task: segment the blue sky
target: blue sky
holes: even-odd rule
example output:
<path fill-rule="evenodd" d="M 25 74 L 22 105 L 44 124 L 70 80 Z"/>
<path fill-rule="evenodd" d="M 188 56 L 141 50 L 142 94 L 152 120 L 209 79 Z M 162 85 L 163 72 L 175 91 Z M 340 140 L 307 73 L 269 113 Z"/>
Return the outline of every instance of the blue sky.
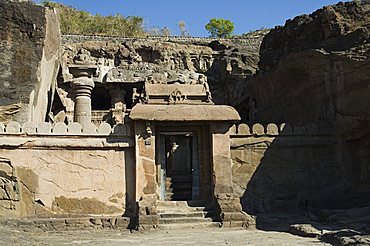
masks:
<path fill-rule="evenodd" d="M 185 21 L 187 29 L 192 36 L 209 36 L 204 26 L 212 18 L 222 18 L 231 20 L 235 26 L 234 34 L 240 34 L 263 27 L 273 27 L 277 25 L 283 25 L 286 19 L 292 18 L 298 15 L 306 13 L 310 13 L 323 6 L 337 3 L 340 1 L 332 0 L 227 0 L 143 0 L 54 0 L 54 1 L 96 14 L 109 15 L 119 13 L 125 16 L 140 16 L 144 18 L 146 27 L 168 27 L 171 31 L 171 35 L 178 35 L 179 31 L 176 24 L 181 20 Z"/>

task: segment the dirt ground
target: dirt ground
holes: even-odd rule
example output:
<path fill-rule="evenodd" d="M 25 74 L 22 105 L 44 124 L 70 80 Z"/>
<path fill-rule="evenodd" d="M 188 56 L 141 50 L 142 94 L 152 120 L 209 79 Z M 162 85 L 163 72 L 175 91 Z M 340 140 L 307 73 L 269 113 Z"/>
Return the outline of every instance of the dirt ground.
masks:
<path fill-rule="evenodd" d="M 286 246 L 293 245 L 330 245 L 321 242 L 315 238 L 304 238 L 281 232 L 268 232 L 256 230 L 217 228 L 187 229 L 159 230 L 155 230 L 148 232 L 131 232 L 127 230 L 92 230 L 70 231 L 50 231 L 46 232 L 32 228 L 21 228 L 2 226 L 0 228 L 0 245 L 136 245 L 231 245 L 282 245 Z"/>

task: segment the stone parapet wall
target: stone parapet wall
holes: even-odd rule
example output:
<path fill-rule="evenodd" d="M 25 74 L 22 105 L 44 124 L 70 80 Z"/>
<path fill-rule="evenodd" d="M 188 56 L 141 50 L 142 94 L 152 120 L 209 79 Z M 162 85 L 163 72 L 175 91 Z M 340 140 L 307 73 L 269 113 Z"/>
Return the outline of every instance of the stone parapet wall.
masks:
<path fill-rule="evenodd" d="M 132 173 L 135 164 L 134 147 L 135 143 L 125 124 L 117 125 L 112 128 L 107 124 L 103 123 L 93 132 L 89 127 L 89 131 L 74 123 L 67 125 L 60 123 L 53 125 L 46 123 L 35 124 L 27 123 L 21 126 L 16 122 L 10 122 L 5 126 L 1 124 L 0 143 L 0 217 L 14 218 L 25 217 L 49 217 L 120 216 L 134 212 L 135 194 L 134 196 L 135 182 Z"/>
<path fill-rule="evenodd" d="M 258 123 L 251 125 L 246 124 L 242 123 L 237 125 L 233 125 L 230 129 L 230 137 L 241 137 L 264 136 L 269 136 L 290 135 L 301 136 L 318 135 L 329 136 L 333 135 L 333 132 L 329 125 L 324 123 L 321 124 L 315 123 L 304 125 L 296 126 L 292 126 L 288 124 L 284 123 L 279 125 L 272 123 L 265 125 Z"/>
<path fill-rule="evenodd" d="M 107 123 L 103 122 L 98 127 L 92 123 L 82 127 L 80 123 L 74 122 L 67 124 L 61 122 L 54 124 L 48 123 L 46 122 L 38 123 L 27 122 L 22 125 L 16 121 L 12 121 L 6 124 L 0 122 L 0 135 L 15 134 L 40 135 L 95 135 L 106 136 L 111 135 L 130 136 L 133 134 L 132 129 L 132 125 L 128 124 L 118 124 L 112 127 Z"/>
<path fill-rule="evenodd" d="M 337 152 L 335 146 L 336 140 L 330 128 L 324 124 L 310 124 L 303 126 L 291 126 L 287 124 L 270 124 L 266 125 L 258 124 L 251 125 L 239 124 L 232 127 L 230 131 L 232 170 L 234 191 L 241 199 L 243 210 L 255 216 L 260 213 L 271 212 L 306 211 L 312 208 L 324 208 L 336 205 L 341 198 L 345 184 L 344 180 L 345 174 L 338 159 Z"/>

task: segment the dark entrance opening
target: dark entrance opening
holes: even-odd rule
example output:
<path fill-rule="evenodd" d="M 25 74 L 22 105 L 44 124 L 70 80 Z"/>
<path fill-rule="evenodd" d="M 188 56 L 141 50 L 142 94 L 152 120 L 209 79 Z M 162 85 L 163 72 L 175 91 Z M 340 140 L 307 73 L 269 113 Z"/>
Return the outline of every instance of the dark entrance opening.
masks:
<path fill-rule="evenodd" d="M 166 134 L 161 134 L 162 176 L 162 189 L 161 194 L 162 200 L 173 201 L 188 201 L 197 199 L 199 191 L 199 169 L 196 152 L 196 141 L 192 133 L 170 133 Z"/>
<path fill-rule="evenodd" d="M 188 136 L 174 136 L 166 136 L 165 142 L 166 146 L 166 193 L 165 200 L 192 200 L 192 155 L 191 151 L 192 141 L 192 137 Z"/>
<path fill-rule="evenodd" d="M 94 90 L 93 88 L 91 99 L 92 99 L 91 105 L 92 103 L 92 110 L 110 110 L 111 108 L 111 97 L 108 90 L 102 85 L 98 83 L 96 83 L 95 86 Z"/>

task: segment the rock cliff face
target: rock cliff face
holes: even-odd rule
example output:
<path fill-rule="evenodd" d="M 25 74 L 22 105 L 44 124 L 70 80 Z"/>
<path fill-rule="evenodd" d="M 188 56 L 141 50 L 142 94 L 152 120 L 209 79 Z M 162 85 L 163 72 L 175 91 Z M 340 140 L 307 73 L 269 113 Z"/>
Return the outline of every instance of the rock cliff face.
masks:
<path fill-rule="evenodd" d="M 31 121 L 39 122 L 44 120 L 47 113 L 48 97 L 56 77 L 59 57 L 60 37 L 58 21 L 55 13 L 51 10 L 42 7 L 27 3 L 18 3 L 0 0 L 0 52 L 2 55 L 0 62 L 0 81 L 2 89 L 0 92 L 0 121 L 5 122 L 12 120 L 16 120 L 20 122 Z"/>
<path fill-rule="evenodd" d="M 319 156 L 326 158 L 315 164 L 315 156 L 306 156 L 310 162 L 298 173 L 292 175 L 302 181 L 307 173 L 315 178 L 327 172 L 325 183 L 319 192 L 328 191 L 316 198 L 322 202 L 322 207 L 346 207 L 366 205 L 370 202 L 368 192 L 370 185 L 370 42 L 370 8 L 368 3 L 360 5 L 354 2 L 348 2 L 322 8 L 309 15 L 299 16 L 286 22 L 285 26 L 276 28 L 266 35 L 261 46 L 260 55 L 259 70 L 250 82 L 243 104 L 247 110 L 241 112 L 244 121 L 266 124 L 270 122 L 285 123 L 306 128 L 311 124 L 329 124 L 333 138 L 331 147 Z M 260 164 L 259 171 L 254 173 L 255 184 L 261 194 L 268 194 L 273 186 L 279 187 L 280 183 L 284 183 L 283 170 L 268 171 L 266 167 L 276 167 L 277 162 L 272 161 Z M 270 152 L 281 142 L 283 138 L 277 138 L 271 143 Z M 312 188 L 305 188 L 298 183 L 298 192 L 311 192 Z M 271 177 L 281 172 L 280 180 L 271 184 Z M 292 162 L 285 168 L 291 171 L 297 166 Z M 279 191 L 282 194 L 296 194 L 288 189 Z M 297 151 L 293 151 L 294 159 L 300 159 Z M 269 203 L 271 212 L 279 209 Z M 247 189 L 247 193 L 251 191 L 250 184 Z M 310 150 L 304 153 L 314 153 Z"/>
<path fill-rule="evenodd" d="M 369 57 L 370 51 L 369 36 L 370 18 L 369 5 L 359 5 L 354 2 L 349 2 L 325 7 L 309 15 L 303 15 L 287 21 L 284 27 L 277 27 L 266 36 L 261 46 L 259 69 L 258 75 L 251 82 L 250 93 L 250 100 L 254 99 L 254 108 L 249 116 L 251 121 L 265 122 L 269 121 L 280 122 L 288 122 L 292 124 L 303 124 L 325 120 L 331 122 L 337 117 L 346 115 L 351 117 L 358 116 L 364 117 L 369 115 L 369 80 L 370 71 Z"/>

